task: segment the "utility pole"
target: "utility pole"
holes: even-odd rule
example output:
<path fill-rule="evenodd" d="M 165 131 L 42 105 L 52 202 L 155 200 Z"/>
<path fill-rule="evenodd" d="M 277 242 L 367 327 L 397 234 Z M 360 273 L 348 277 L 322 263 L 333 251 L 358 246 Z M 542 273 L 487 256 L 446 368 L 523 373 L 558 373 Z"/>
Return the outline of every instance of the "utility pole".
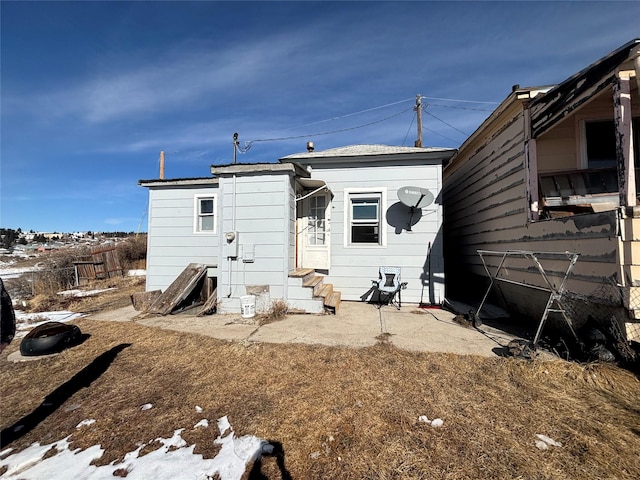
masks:
<path fill-rule="evenodd" d="M 238 134 L 237 132 L 233 134 L 233 164 L 236 164 L 236 161 L 237 147 L 239 144 L 238 138 Z"/>
<path fill-rule="evenodd" d="M 415 109 L 417 113 L 417 139 L 414 144 L 415 147 L 422 147 L 422 106 L 421 101 L 422 97 L 419 93 L 416 97 L 416 104 Z"/>
<path fill-rule="evenodd" d="M 162 179 L 164 179 L 164 175 L 165 161 L 164 151 L 161 151 L 159 160 L 160 166 L 159 178 Z"/>

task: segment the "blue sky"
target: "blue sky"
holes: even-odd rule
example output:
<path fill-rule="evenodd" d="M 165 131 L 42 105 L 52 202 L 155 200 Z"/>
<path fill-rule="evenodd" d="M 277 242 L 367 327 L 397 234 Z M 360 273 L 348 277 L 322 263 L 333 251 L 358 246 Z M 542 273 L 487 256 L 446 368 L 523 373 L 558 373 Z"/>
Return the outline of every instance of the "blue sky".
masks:
<path fill-rule="evenodd" d="M 238 163 L 267 162 L 305 150 L 306 140 L 313 140 L 318 150 L 354 144 L 412 145 L 417 136 L 414 111 L 415 95 L 424 95 L 423 139 L 424 146 L 458 147 L 509 93 L 513 84 L 531 86 L 557 83 L 640 34 L 640 2 L 99 2 L 0 2 L 1 25 L 0 227 L 40 231 L 146 231 L 147 190 L 137 185 L 138 180 L 159 178 L 159 151 L 166 151 L 165 178 L 208 177 L 210 164 L 229 164 L 233 158 L 232 135 L 238 131 L 241 147 L 254 140 L 287 139 L 253 142 L 246 153 L 238 155 Z"/>

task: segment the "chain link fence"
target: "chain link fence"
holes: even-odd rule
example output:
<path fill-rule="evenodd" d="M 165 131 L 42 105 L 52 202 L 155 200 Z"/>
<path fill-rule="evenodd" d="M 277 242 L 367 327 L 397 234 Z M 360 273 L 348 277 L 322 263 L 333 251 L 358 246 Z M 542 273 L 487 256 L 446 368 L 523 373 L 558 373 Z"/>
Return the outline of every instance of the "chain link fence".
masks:
<path fill-rule="evenodd" d="M 78 284 L 77 280 L 75 267 L 64 267 L 52 269 L 36 269 L 24 272 L 18 277 L 7 280 L 11 286 L 12 293 L 20 298 L 29 298 L 39 294 L 51 294 L 63 290 L 74 288 Z"/>
<path fill-rule="evenodd" d="M 598 360 L 609 359 L 603 352 L 608 351 L 619 360 L 625 363 L 636 364 L 640 359 L 630 340 L 634 338 L 640 338 L 640 318 L 636 324 L 629 317 L 629 312 L 626 306 L 640 303 L 640 298 L 626 299 L 634 290 L 617 285 L 614 281 L 602 284 L 590 294 L 586 295 L 566 291 L 562 299 L 562 305 L 568 316 L 578 337 L 583 343 L 593 359 Z"/>
<path fill-rule="evenodd" d="M 633 339 L 637 342 L 640 342 L 640 288 L 631 288 L 627 293 L 629 299 L 627 303 L 634 312 L 635 316 L 635 319 L 631 319 L 627 324 L 626 332 L 629 339 Z"/>

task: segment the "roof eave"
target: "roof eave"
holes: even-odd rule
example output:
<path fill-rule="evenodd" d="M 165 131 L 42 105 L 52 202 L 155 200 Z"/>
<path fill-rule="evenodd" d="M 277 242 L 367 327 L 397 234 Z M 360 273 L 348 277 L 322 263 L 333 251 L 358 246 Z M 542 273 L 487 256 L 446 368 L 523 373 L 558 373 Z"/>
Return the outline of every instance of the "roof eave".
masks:
<path fill-rule="evenodd" d="M 211 165 L 210 170 L 212 175 L 218 177 L 230 175 L 268 174 L 279 173 L 287 173 L 298 176 L 309 176 L 308 172 L 302 168 L 297 164 L 290 162 L 284 163 L 266 163 L 215 165 Z"/>
<path fill-rule="evenodd" d="M 322 151 L 289 155 L 278 160 L 281 162 L 289 162 L 297 164 L 312 164 L 321 162 L 323 164 L 338 164 L 348 162 L 351 164 L 358 163 L 405 161 L 419 162 L 430 161 L 438 161 L 442 162 L 446 161 L 454 155 L 458 150 L 454 148 L 432 148 L 405 152 L 382 153 L 378 152 L 366 153 L 355 153 L 335 154 L 330 151 Z"/>
<path fill-rule="evenodd" d="M 138 185 L 145 187 L 174 186 L 187 186 L 210 185 L 218 185 L 218 179 L 211 177 L 199 177 L 197 178 L 189 178 L 167 179 L 158 179 L 138 180 Z"/>

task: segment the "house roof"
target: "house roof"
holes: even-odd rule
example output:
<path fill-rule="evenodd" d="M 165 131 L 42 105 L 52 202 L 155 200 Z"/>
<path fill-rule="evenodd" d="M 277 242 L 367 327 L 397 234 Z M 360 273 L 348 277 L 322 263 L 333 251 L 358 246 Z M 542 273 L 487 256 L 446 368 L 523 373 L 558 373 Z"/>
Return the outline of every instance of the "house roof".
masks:
<path fill-rule="evenodd" d="M 462 144 L 456 153 L 447 165 L 445 165 L 445 169 L 450 169 L 455 165 L 458 158 L 463 155 L 466 150 L 479 138 L 483 135 L 488 128 L 498 122 L 501 116 L 515 105 L 539 96 L 550 90 L 554 86 L 530 87 L 521 87 L 518 85 L 514 85 L 511 92 L 500 104 L 481 124 Z"/>
<path fill-rule="evenodd" d="M 532 100 L 531 105 L 532 136 L 536 138 L 578 108 L 594 95 L 613 83 L 615 75 L 612 73 L 623 64 L 631 60 L 639 54 L 640 44 L 640 38 L 636 38 L 603 57 L 565 80 L 550 90 L 544 95 L 539 96 Z"/>
<path fill-rule="evenodd" d="M 459 156 L 491 125 L 506 111 L 518 102 L 530 101 L 532 129 L 532 134 L 534 138 L 540 135 L 564 118 L 585 102 L 591 92 L 598 92 L 613 81 L 613 71 L 635 55 L 636 49 L 640 47 L 640 39 L 634 39 L 565 80 L 561 84 L 536 87 L 522 87 L 515 85 L 510 93 L 503 101 L 482 123 L 476 130 L 460 147 L 458 153 L 446 167 L 452 168 Z"/>
<path fill-rule="evenodd" d="M 291 163 L 235 163 L 237 164 L 219 165 L 214 165 L 210 166 L 212 175 L 218 176 L 236 174 L 236 175 L 247 174 L 267 174 L 287 172 L 300 176 L 309 176 L 308 172 L 307 172 L 298 165 Z"/>
<path fill-rule="evenodd" d="M 418 165 L 435 164 L 440 165 L 445 164 L 458 150 L 454 148 L 448 148 L 432 147 L 428 148 L 379 145 L 352 145 L 338 148 L 294 154 L 279 159 L 280 162 L 290 162 L 303 166 L 316 168 L 333 168 L 337 166 L 354 167 L 358 164 L 364 164 L 381 166 Z"/>
<path fill-rule="evenodd" d="M 195 186 L 200 185 L 205 185 L 218 184 L 218 179 L 211 177 L 199 177 L 195 178 L 164 179 L 139 180 L 138 185 L 145 187 L 170 186 L 187 186 L 191 185 Z"/>
<path fill-rule="evenodd" d="M 364 144 L 358 144 L 319 151 L 315 151 L 299 153 L 280 158 L 281 162 L 297 161 L 322 158 L 321 159 L 351 157 L 372 157 L 409 154 L 413 155 L 420 154 L 429 154 L 430 157 L 435 154 L 443 158 L 449 158 L 457 150 L 453 148 L 429 147 L 428 148 L 416 147 L 390 146 L 377 144 L 370 145 Z"/>

